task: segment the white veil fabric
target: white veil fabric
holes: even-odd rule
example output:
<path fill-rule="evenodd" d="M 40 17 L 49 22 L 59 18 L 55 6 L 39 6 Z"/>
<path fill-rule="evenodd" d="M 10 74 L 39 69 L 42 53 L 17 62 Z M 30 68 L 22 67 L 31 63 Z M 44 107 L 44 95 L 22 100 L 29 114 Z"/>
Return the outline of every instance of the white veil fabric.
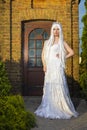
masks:
<path fill-rule="evenodd" d="M 47 70 L 45 74 L 44 82 L 43 93 L 42 101 L 41 103 L 35 112 L 36 115 L 42 117 L 53 119 L 70 119 L 72 116 L 77 117 L 78 115 L 78 113 L 76 112 L 72 102 L 70 98 L 68 87 L 68 85 L 66 79 L 64 70 L 65 64 L 65 55 L 64 42 L 63 37 L 62 28 L 60 24 L 56 22 L 57 23 L 53 23 L 51 30 L 51 34 L 48 40 L 46 41 L 45 42 L 44 50 L 45 50 L 44 54 L 47 66 Z M 54 34 L 53 29 L 57 26 L 59 29 L 59 35 L 58 44 L 53 45 L 54 43 Z M 57 59 L 56 54 L 59 54 L 59 56 Z"/>
<path fill-rule="evenodd" d="M 53 44 L 54 40 L 53 29 L 56 27 L 58 27 L 59 31 L 59 39 L 58 43 L 60 47 L 60 50 L 59 55 L 61 59 L 62 66 L 65 68 L 65 58 L 66 52 L 64 47 L 64 43 L 63 36 L 62 28 L 61 24 L 57 22 L 53 22 L 51 29 L 51 32 L 49 33 L 51 33 L 49 38 L 46 43 L 47 44 L 47 48 L 48 48 L 46 53 L 47 57 L 46 55 L 48 61 L 49 56 L 50 48 Z"/>

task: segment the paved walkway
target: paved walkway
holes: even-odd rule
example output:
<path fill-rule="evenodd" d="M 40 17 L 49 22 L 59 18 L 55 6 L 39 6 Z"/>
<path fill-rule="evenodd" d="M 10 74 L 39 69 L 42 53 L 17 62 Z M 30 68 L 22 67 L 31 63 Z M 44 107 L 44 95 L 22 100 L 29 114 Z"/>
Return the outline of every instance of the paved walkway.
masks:
<path fill-rule="evenodd" d="M 87 130 L 87 102 L 84 100 L 72 99 L 74 100 L 72 100 L 77 109 L 77 110 L 79 113 L 80 114 L 78 118 L 72 118 L 68 120 L 64 119 L 56 119 L 52 120 L 39 117 L 36 116 L 37 122 L 37 127 L 36 127 L 31 130 Z M 34 113 L 34 112 L 39 105 L 41 101 L 41 97 L 24 97 L 24 99 L 25 105 L 27 110 L 29 110 Z"/>

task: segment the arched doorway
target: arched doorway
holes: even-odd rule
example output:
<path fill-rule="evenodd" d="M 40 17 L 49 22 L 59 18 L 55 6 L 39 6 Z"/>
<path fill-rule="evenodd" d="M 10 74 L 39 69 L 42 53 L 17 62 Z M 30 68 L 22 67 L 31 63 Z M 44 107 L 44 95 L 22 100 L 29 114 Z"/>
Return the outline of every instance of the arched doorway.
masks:
<path fill-rule="evenodd" d="M 42 66 L 41 55 L 42 50 L 43 46 L 45 40 L 48 39 L 50 33 L 50 29 L 53 21 L 32 21 L 30 22 L 25 22 L 24 25 L 24 33 L 23 37 L 24 36 L 23 55 L 24 60 L 23 61 L 24 68 L 23 75 L 24 82 L 23 89 L 23 95 L 27 95 L 32 96 L 30 95 L 37 96 L 42 95 L 43 91 L 44 78 L 44 74 Z"/>

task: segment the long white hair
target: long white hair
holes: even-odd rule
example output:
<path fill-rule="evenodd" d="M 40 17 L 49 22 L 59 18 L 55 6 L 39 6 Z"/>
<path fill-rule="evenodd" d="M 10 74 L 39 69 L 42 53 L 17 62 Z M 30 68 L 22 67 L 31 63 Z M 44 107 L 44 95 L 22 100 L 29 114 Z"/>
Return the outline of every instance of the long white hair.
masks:
<path fill-rule="evenodd" d="M 58 27 L 59 31 L 59 39 L 58 43 L 60 47 L 60 50 L 59 55 L 61 59 L 62 66 L 65 68 L 65 58 L 66 52 L 64 46 L 64 42 L 63 35 L 62 28 L 61 24 L 57 22 L 53 22 L 51 29 L 50 36 L 48 40 L 49 52 L 50 50 L 50 46 L 52 46 L 54 41 L 54 37 L 53 30 L 55 27 Z M 49 54 L 48 55 L 49 57 Z"/>

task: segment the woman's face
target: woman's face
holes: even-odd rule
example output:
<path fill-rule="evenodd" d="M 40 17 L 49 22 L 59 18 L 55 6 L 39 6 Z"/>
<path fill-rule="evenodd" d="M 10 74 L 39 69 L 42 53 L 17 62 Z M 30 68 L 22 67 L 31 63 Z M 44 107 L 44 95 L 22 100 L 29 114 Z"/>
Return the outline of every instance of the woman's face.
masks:
<path fill-rule="evenodd" d="M 59 28 L 55 26 L 53 29 L 53 35 L 57 37 L 59 36 Z"/>

